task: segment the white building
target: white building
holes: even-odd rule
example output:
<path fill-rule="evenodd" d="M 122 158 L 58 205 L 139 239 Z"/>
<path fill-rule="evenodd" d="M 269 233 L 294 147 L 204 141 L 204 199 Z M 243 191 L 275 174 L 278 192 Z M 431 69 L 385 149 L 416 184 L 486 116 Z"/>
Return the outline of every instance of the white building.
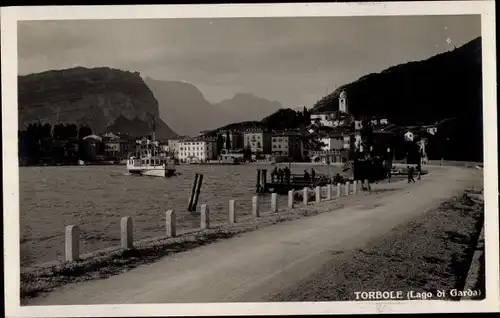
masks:
<path fill-rule="evenodd" d="M 169 139 L 167 143 L 167 149 L 168 153 L 174 154 L 173 155 L 175 159 L 179 159 L 179 152 L 180 142 L 184 140 L 182 139 L 179 138 L 175 139 Z"/>
<path fill-rule="evenodd" d="M 361 141 L 361 133 L 357 132 L 349 135 L 343 136 L 343 145 L 344 149 L 350 150 L 352 145 L 354 148 L 351 150 L 355 150 L 362 151 Z"/>
<path fill-rule="evenodd" d="M 340 93 L 339 100 L 339 111 L 343 113 L 349 113 L 348 110 L 347 95 L 345 91 L 343 91 Z"/>
<path fill-rule="evenodd" d="M 183 140 L 179 142 L 179 148 L 178 159 L 182 162 L 203 162 L 216 159 L 217 153 L 216 140 Z"/>
<path fill-rule="evenodd" d="M 340 150 L 344 149 L 344 138 L 343 136 L 339 134 L 340 135 L 333 135 L 320 139 L 320 141 L 324 144 L 321 149 L 325 151 L 334 150 Z"/>
<path fill-rule="evenodd" d="M 428 134 L 433 135 L 435 135 L 437 132 L 437 128 L 435 127 L 428 127 L 426 130 Z"/>
<path fill-rule="evenodd" d="M 406 134 L 405 132 L 404 137 L 406 141 L 410 141 L 410 142 L 414 140 L 414 134 L 410 131 L 406 132 Z"/>
<path fill-rule="evenodd" d="M 344 118 L 337 118 L 337 111 L 325 111 L 323 112 L 311 113 L 311 122 L 318 122 L 321 126 L 330 127 L 337 127 L 342 126 L 348 124 L 348 120 Z M 339 102 L 338 109 L 339 112 L 345 114 L 349 114 L 348 104 L 347 99 L 347 95 L 345 91 L 342 91 L 340 94 L 338 104 Z M 346 116 L 341 116 L 344 117 Z"/>
<path fill-rule="evenodd" d="M 336 112 L 332 111 L 329 111 L 325 112 L 311 113 L 311 121 L 319 123 L 321 126 L 330 127 L 335 127 L 336 121 Z"/>

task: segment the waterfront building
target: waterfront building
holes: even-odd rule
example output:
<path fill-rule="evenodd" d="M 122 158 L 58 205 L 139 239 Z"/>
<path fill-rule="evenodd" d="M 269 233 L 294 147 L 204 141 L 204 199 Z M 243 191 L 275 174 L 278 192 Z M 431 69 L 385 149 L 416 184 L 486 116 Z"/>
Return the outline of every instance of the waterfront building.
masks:
<path fill-rule="evenodd" d="M 103 141 L 101 136 L 94 134 L 87 136 L 83 138 L 83 141 L 85 141 L 84 145 L 81 145 L 85 148 L 84 152 L 86 153 L 87 159 L 91 160 L 95 160 L 101 157 L 104 157 L 104 146 Z"/>
<path fill-rule="evenodd" d="M 216 141 L 213 139 L 204 138 L 202 139 L 195 138 L 197 139 L 191 139 L 183 140 L 179 141 L 179 150 L 178 157 L 179 161 L 184 162 L 205 162 L 209 160 L 214 160 L 217 156 L 217 150 Z"/>
<path fill-rule="evenodd" d="M 298 161 L 302 160 L 303 155 L 303 146 L 302 139 L 300 134 L 295 132 L 280 132 L 278 133 L 274 133 L 271 138 L 271 152 L 274 156 L 283 157 L 289 157 L 294 160 Z"/>
<path fill-rule="evenodd" d="M 219 157 L 219 160 L 223 162 L 228 162 L 233 163 L 240 162 L 244 161 L 244 153 L 240 152 L 230 152 L 224 149 L 223 149 Z"/>
<path fill-rule="evenodd" d="M 218 130 L 217 135 L 222 137 L 223 143 L 223 149 L 232 150 L 236 150 L 244 148 L 243 134 L 237 131 L 233 130 Z M 229 148 L 226 147 L 226 145 L 229 145 Z M 228 137 L 229 138 L 229 142 L 227 142 Z"/>
<path fill-rule="evenodd" d="M 167 146 L 168 150 L 167 150 L 169 154 L 174 155 L 172 156 L 176 159 L 179 159 L 180 145 L 180 144 L 182 141 L 190 139 L 191 138 L 185 137 L 178 137 L 176 138 L 172 138 L 167 141 Z"/>
<path fill-rule="evenodd" d="M 104 149 L 104 155 L 108 158 L 114 158 L 118 160 L 128 159 L 128 154 L 135 151 L 135 140 L 133 137 L 126 135 L 119 135 L 111 133 L 103 134 L 102 141 Z"/>
<path fill-rule="evenodd" d="M 265 130 L 260 128 L 251 129 L 245 130 L 243 134 L 244 142 L 244 146 L 245 148 L 249 146 L 252 152 L 252 153 L 256 153 L 267 154 L 271 153 L 271 134 Z"/>
<path fill-rule="evenodd" d="M 166 142 L 160 142 L 160 151 L 164 153 L 169 153 L 170 151 L 168 150 L 170 150 L 168 145 L 168 141 Z"/>

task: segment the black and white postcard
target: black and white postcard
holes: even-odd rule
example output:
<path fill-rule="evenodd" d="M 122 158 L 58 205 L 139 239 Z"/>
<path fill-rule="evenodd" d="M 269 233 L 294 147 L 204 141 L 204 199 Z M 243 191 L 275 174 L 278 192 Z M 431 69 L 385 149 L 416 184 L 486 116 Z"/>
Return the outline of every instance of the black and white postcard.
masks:
<path fill-rule="evenodd" d="M 499 311 L 499 248 L 495 13 L 493 1 L 365 3 L 92 6 L 2 7 L 2 111 L 4 240 L 6 315 L 19 317 L 134 316 L 355 313 L 484 312 Z"/>

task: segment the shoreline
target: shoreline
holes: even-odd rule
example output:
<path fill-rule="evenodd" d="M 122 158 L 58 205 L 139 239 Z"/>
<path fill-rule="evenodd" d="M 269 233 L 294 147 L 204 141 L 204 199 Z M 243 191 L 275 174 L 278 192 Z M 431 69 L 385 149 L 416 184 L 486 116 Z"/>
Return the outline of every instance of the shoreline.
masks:
<path fill-rule="evenodd" d="M 180 163 L 176 165 L 186 166 L 193 165 L 207 165 L 228 166 L 251 165 L 268 165 L 272 166 L 287 165 L 305 165 L 328 166 L 342 166 L 346 163 L 340 162 L 327 163 L 315 162 L 244 162 L 239 164 L 227 163 Z M 482 165 L 482 162 L 460 161 L 449 161 L 429 160 L 427 164 L 422 164 L 422 167 L 438 167 L 436 166 L 474 168 L 478 165 Z M 84 167 L 89 166 L 126 166 L 126 163 L 118 163 L 114 164 L 110 163 L 99 163 L 80 165 L 77 163 L 73 164 L 46 164 L 24 165 L 19 165 L 19 167 L 71 167 L 80 166 Z M 407 163 L 394 162 L 392 166 L 400 167 L 404 167 L 408 165 Z"/>

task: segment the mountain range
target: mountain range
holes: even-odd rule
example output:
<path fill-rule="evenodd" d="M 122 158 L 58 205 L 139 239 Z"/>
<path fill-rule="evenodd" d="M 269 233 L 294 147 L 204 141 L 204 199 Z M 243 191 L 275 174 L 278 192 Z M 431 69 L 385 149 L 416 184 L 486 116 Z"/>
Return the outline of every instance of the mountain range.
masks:
<path fill-rule="evenodd" d="M 248 93 L 239 93 L 235 95 L 230 99 L 224 100 L 218 103 L 211 103 L 205 98 L 203 94 L 195 85 L 186 82 L 158 80 L 146 77 L 144 81 L 152 91 L 159 103 L 160 116 L 168 126 L 181 135 L 188 135 L 192 136 L 196 135 L 201 131 L 213 129 L 233 122 L 259 120 L 283 107 L 278 101 L 271 101 L 257 97 Z"/>

